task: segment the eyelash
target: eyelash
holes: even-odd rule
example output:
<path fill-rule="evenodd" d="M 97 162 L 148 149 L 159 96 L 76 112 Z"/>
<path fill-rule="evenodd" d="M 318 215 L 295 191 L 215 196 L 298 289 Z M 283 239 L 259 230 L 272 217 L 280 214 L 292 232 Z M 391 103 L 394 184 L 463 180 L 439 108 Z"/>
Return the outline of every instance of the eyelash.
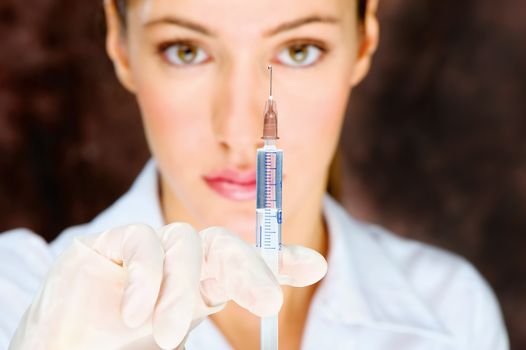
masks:
<path fill-rule="evenodd" d="M 162 58 L 166 62 L 171 65 L 177 65 L 170 61 L 166 55 L 168 50 L 173 47 L 178 45 L 181 46 L 185 46 L 197 48 L 199 50 L 203 50 L 199 43 L 190 40 L 182 39 L 173 40 L 162 42 L 157 45 L 156 51 Z M 205 61 L 195 65 L 203 64 L 210 61 L 211 57 L 208 57 Z M 187 64 L 190 65 L 192 64 Z"/>
<path fill-rule="evenodd" d="M 289 49 L 293 47 L 313 47 L 320 51 L 320 55 L 316 61 L 311 64 L 303 65 L 299 64 L 294 66 L 290 65 L 286 65 L 291 68 L 307 68 L 315 65 L 321 62 L 330 50 L 328 46 L 325 43 L 318 40 L 310 39 L 295 39 L 297 40 L 290 41 L 282 45 L 282 46 L 278 52 L 279 56 L 284 50 Z M 274 63 L 282 64 L 282 62 L 279 62 L 275 57 L 273 60 Z"/>
<path fill-rule="evenodd" d="M 277 55 L 272 59 L 273 63 L 284 64 L 277 59 L 277 56 L 285 50 L 294 47 L 292 46 L 303 47 L 311 46 L 319 50 L 320 54 L 316 61 L 311 64 L 305 65 L 285 65 L 291 68 L 307 68 L 318 64 L 326 55 L 330 51 L 326 44 L 320 41 L 311 39 L 297 39 L 283 44 L 279 50 Z M 167 51 L 171 48 L 178 45 L 183 46 L 194 47 L 200 50 L 204 50 L 206 52 L 199 44 L 191 40 L 180 39 L 162 42 L 157 45 L 156 51 L 162 58 L 166 62 L 171 65 L 188 66 L 193 64 L 177 64 L 170 62 L 166 55 Z M 198 65 L 207 63 L 212 59 L 210 56 L 204 61 L 193 65 Z"/>

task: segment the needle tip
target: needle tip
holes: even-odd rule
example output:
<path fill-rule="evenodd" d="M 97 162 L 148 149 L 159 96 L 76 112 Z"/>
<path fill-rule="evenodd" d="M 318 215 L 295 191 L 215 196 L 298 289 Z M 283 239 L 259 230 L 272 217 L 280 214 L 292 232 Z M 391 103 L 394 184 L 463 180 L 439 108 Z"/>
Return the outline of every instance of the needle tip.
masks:
<path fill-rule="evenodd" d="M 269 72 L 270 71 L 270 93 L 269 95 L 271 99 L 272 97 L 272 65 L 269 64 L 268 67 Z"/>

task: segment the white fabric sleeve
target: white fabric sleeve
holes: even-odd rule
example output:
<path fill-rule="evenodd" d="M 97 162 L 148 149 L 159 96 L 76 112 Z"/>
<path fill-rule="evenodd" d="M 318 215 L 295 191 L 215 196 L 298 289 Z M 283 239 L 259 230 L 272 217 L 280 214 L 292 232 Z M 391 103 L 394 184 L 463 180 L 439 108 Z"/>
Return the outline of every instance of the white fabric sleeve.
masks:
<path fill-rule="evenodd" d="M 473 279 L 472 283 L 479 286 L 475 288 L 472 297 L 472 301 L 474 304 L 474 311 L 472 327 L 472 332 L 470 335 L 470 342 L 469 349 L 486 350 L 509 350 L 509 340 L 502 314 L 498 301 L 493 291 L 489 285 L 476 269 L 472 268 L 471 274 Z"/>
<path fill-rule="evenodd" d="M 16 229 L 0 234 L 0 349 L 7 349 L 10 341 L 24 312 L 31 303 L 34 296 L 52 264 L 54 259 L 47 244 L 41 237 L 26 229 Z"/>

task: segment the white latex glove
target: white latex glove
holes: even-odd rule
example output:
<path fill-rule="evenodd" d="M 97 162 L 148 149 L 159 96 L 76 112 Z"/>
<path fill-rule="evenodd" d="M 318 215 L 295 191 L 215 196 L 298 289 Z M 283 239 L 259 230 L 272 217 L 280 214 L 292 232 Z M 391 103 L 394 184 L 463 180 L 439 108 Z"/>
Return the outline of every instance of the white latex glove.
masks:
<path fill-rule="evenodd" d="M 109 230 L 101 234 L 78 238 L 58 259 L 30 307 L 26 312 L 8 349 L 78 349 L 164 349 L 183 348 L 187 333 L 205 317 L 222 309 L 230 299 L 260 317 L 275 315 L 279 310 L 283 301 L 282 292 L 277 280 L 254 248 L 223 228 L 215 227 L 197 233 L 189 224 L 176 223 L 164 227 L 157 232 L 144 225 L 131 225 Z M 294 246 L 283 248 L 279 280 L 284 284 L 300 287 L 315 283 L 325 275 L 327 265 L 323 257 L 311 249 Z"/>

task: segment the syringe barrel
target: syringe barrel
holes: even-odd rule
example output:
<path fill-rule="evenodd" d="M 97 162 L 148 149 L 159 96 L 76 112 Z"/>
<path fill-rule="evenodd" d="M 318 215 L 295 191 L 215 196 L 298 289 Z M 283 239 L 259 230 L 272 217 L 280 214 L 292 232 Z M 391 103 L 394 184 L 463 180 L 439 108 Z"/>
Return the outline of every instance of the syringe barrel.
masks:
<path fill-rule="evenodd" d="M 256 215 L 257 219 L 256 226 L 256 246 L 266 250 L 281 250 L 281 244 L 282 203 L 282 171 L 283 151 L 273 146 L 268 146 L 258 149 L 256 171 L 257 171 L 256 182 L 257 193 L 256 202 Z"/>

